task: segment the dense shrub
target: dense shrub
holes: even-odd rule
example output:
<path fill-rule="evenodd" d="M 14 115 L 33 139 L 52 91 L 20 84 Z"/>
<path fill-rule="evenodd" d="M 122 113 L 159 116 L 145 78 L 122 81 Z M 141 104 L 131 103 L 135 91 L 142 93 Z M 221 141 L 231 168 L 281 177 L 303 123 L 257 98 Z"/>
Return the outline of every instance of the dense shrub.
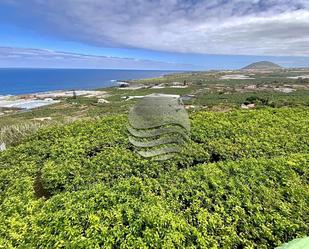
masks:
<path fill-rule="evenodd" d="M 202 112 L 198 113 L 192 117 L 193 121 L 192 138 L 195 142 L 203 144 L 204 148 L 212 155 L 213 160 L 234 160 L 246 157 L 270 157 L 303 151 L 308 151 L 309 132 L 308 111 L 307 109 L 302 110 L 298 109 L 266 109 L 268 110 L 250 111 L 240 111 L 225 113 L 214 113 Z"/>
<path fill-rule="evenodd" d="M 309 158 L 308 109 L 270 109 L 253 111 L 239 111 L 228 113 L 215 113 L 199 112 L 191 115 L 192 123 L 192 139 L 179 156 L 171 160 L 160 162 L 143 159 L 135 153 L 126 136 L 126 118 L 122 116 L 111 116 L 99 120 L 83 122 L 41 130 L 19 146 L 12 147 L 0 154 L 0 247 L 47 248 L 61 247 L 76 248 L 273 248 L 296 237 L 302 237 L 309 233 L 309 195 L 308 174 Z"/>

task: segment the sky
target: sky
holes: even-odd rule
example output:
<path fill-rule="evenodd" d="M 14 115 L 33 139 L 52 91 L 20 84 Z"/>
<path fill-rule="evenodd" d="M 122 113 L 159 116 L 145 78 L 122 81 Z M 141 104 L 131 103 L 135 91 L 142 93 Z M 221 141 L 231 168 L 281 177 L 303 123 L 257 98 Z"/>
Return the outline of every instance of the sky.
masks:
<path fill-rule="evenodd" d="M 137 69 L 188 70 L 237 69 L 257 61 L 266 60 L 274 62 L 286 67 L 309 67 L 309 0 L 151 0 L 9 0 L 0 0 L 0 67 L 86 68 Z"/>

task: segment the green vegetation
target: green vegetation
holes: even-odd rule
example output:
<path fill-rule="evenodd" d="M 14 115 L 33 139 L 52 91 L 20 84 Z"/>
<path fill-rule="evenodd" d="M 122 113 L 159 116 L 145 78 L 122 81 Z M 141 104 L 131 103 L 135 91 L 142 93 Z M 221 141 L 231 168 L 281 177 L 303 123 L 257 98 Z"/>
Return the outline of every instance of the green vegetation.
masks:
<path fill-rule="evenodd" d="M 172 74 L 157 78 L 128 81 L 132 87 L 139 87 L 144 86 L 145 88 L 134 89 L 116 88 L 118 87 L 103 89 L 106 93 L 107 97 L 103 97 L 110 103 L 98 103 L 97 97 L 85 97 L 79 96 L 68 98 L 59 98 L 61 103 L 25 112 L 17 112 L 13 109 L 11 113 L 5 113 L 5 110 L 0 110 L 0 123 L 0 130 L 5 127 L 28 123 L 42 123 L 33 119 L 50 117 L 52 122 L 43 122 L 42 124 L 59 123 L 70 123 L 76 120 L 94 118 L 112 114 L 122 114 L 127 113 L 129 109 L 137 100 L 127 98 L 131 96 L 142 96 L 153 93 L 177 94 L 185 97 L 184 103 L 188 106 L 189 111 L 196 110 L 201 110 L 222 111 L 241 108 L 241 104 L 245 103 L 254 103 L 257 108 L 296 107 L 309 107 L 309 79 L 301 78 L 296 78 L 301 75 L 309 75 L 308 69 L 283 69 L 265 72 L 228 71 L 193 72 Z M 244 75 L 249 77 L 245 80 L 239 79 L 226 78 L 222 79 L 223 76 Z M 296 77 L 294 80 L 288 77 Z M 287 89 L 291 91 L 284 92 Z"/>
<path fill-rule="evenodd" d="M 309 106 L 309 91 L 296 91 L 288 94 L 280 92 L 267 92 L 265 91 L 261 92 L 256 92 L 258 91 L 240 93 L 238 92 L 231 92 L 227 93 L 223 91 L 221 92 L 202 92 L 197 94 L 196 98 L 194 98 L 190 101 L 185 102 L 191 104 L 198 106 L 205 106 L 209 107 L 223 106 L 228 107 L 239 108 L 242 103 L 255 103 L 258 108 L 273 107 L 273 108 L 286 107 L 305 106 Z"/>
<path fill-rule="evenodd" d="M 265 72 L 254 71 L 252 72 L 244 70 L 236 71 L 216 71 L 198 72 L 178 73 L 166 75 L 162 77 L 156 78 L 150 78 L 138 80 L 129 80 L 130 84 L 136 85 L 143 84 L 148 85 L 152 84 L 156 85 L 163 84 L 170 84 L 176 82 L 183 84 L 185 81 L 187 85 L 200 87 L 201 86 L 209 87 L 222 86 L 230 87 L 237 86 L 241 86 L 249 84 L 257 84 L 261 85 L 266 84 L 270 84 L 273 86 L 277 86 L 287 84 L 309 84 L 309 79 L 292 79 L 287 77 L 296 77 L 303 74 L 308 74 L 308 69 L 301 72 L 297 70 L 293 71 L 293 70 L 282 69 L 273 71 Z M 233 79 L 221 79 L 221 77 L 228 75 L 248 75 L 251 77 L 245 80 Z"/>
<path fill-rule="evenodd" d="M 129 88 L 108 88 L 104 97 L 83 97 L 61 98 L 61 103 L 25 112 L 2 109 L 0 121 L 0 144 L 4 142 L 8 149 L 0 154 L 0 248 L 201 248 L 222 249 L 239 248 L 254 249 L 275 248 L 294 239 L 309 236 L 309 179 L 308 175 L 309 163 L 309 79 L 296 79 L 300 75 L 305 75 L 308 70 L 292 70 L 278 70 L 266 72 L 223 71 L 179 73 L 153 79 L 131 80 Z M 137 102 L 136 96 L 144 96 L 152 93 L 178 94 L 182 97 L 191 118 L 191 139 L 179 155 L 171 160 L 161 161 L 149 160 L 139 156 L 129 140 L 126 127 L 128 110 Z M 236 79 L 242 75 L 247 79 Z"/>
<path fill-rule="evenodd" d="M 160 162 L 144 159 L 137 154 L 128 140 L 126 128 L 127 120 L 125 115 L 110 115 L 100 118 L 40 129 L 20 144 L 0 153 L 0 247 L 7 248 L 216 248 L 255 248 L 262 249 L 274 248 L 295 238 L 305 237 L 309 232 L 309 189 L 308 185 L 309 153 L 309 136 L 308 107 L 293 108 L 264 108 L 256 110 L 235 110 L 224 113 L 197 111 L 190 114 L 192 129 L 191 139 L 180 155 L 174 159 Z M 247 101 L 257 101 L 252 98 Z"/>

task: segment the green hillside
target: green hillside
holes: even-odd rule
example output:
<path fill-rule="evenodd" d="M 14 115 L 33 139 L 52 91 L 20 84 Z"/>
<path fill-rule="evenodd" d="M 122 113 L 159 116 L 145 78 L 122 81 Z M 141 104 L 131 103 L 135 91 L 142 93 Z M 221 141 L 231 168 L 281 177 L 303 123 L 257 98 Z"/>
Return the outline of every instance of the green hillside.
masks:
<path fill-rule="evenodd" d="M 7 248 L 260 248 L 274 248 L 297 237 L 303 237 L 309 234 L 309 193 L 308 182 L 309 150 L 308 145 L 309 137 L 308 108 L 288 108 L 284 109 L 266 109 L 250 111 L 235 111 L 224 113 L 198 112 L 191 114 L 192 138 L 180 156 L 172 160 L 159 162 L 144 159 L 137 155 L 128 141 L 126 130 L 126 116 L 115 115 L 91 121 L 76 122 L 68 125 L 42 129 L 21 144 L 0 153 L 0 248 Z"/>

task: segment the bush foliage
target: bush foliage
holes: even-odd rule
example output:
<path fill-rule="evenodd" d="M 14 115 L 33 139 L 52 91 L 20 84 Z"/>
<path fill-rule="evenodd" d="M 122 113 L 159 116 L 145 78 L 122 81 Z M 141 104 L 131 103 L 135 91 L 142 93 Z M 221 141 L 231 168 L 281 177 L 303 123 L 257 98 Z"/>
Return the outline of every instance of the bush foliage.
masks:
<path fill-rule="evenodd" d="M 177 158 L 159 162 L 145 159 L 139 156 L 128 141 L 126 127 L 126 117 L 120 115 L 110 116 L 93 121 L 79 122 L 68 125 L 42 129 L 18 146 L 12 147 L 0 154 L 0 247 L 7 248 L 208 248 L 273 248 L 298 237 L 303 237 L 309 234 L 309 192 L 308 177 L 309 155 L 309 134 L 308 109 L 289 108 L 291 109 L 268 109 L 252 111 L 235 111 L 227 113 L 196 112 L 191 115 L 192 139 Z"/>

